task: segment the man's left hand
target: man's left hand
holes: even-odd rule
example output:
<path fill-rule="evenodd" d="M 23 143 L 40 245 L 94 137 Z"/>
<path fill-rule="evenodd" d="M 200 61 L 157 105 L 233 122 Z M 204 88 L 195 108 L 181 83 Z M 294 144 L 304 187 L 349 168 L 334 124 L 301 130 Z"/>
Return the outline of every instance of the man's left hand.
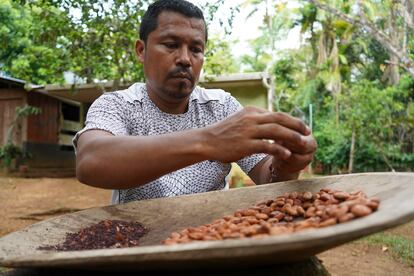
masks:
<path fill-rule="evenodd" d="M 272 162 L 272 169 L 275 175 L 276 175 L 276 179 L 272 179 L 272 181 L 282 181 L 289 180 L 297 178 L 301 170 L 305 168 L 312 160 L 317 148 L 317 143 L 313 136 L 310 134 L 306 136 L 302 136 L 301 142 L 299 143 L 280 142 L 281 145 L 285 147 L 291 151 L 291 155 L 286 159 L 282 159 L 279 157 L 273 155 Z"/>

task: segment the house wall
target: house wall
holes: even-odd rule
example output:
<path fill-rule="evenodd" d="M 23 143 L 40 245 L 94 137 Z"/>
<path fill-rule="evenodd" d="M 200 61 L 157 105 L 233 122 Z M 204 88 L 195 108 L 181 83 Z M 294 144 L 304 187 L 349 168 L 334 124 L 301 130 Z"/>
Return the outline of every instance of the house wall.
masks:
<path fill-rule="evenodd" d="M 2 88 L 0 91 L 0 146 L 6 144 L 8 136 L 8 131 L 11 125 L 15 119 L 16 113 L 16 107 L 23 106 L 26 102 L 26 95 L 24 90 L 16 88 Z M 27 120 L 23 119 L 21 122 L 21 128 L 16 128 L 13 135 L 12 139 L 13 143 L 17 145 L 21 145 L 26 139 Z"/>
<path fill-rule="evenodd" d="M 41 114 L 28 117 L 28 124 L 27 139 L 23 145 L 24 149 L 31 156 L 24 162 L 31 168 L 75 168 L 75 156 L 73 151 L 68 150 L 59 143 L 60 128 L 63 123 L 63 119 L 61 113 L 61 102 L 57 99 L 33 92 L 28 92 L 28 104 L 32 106 L 39 107 L 41 110 Z"/>
<path fill-rule="evenodd" d="M 200 83 L 200 86 L 208 88 L 222 89 L 229 93 L 233 96 L 244 106 L 254 106 L 263 108 L 267 110 L 267 90 L 263 86 L 261 82 L 247 82 L 242 83 L 220 82 L 208 82 Z"/>
<path fill-rule="evenodd" d="M 61 168 L 67 168 L 74 169 L 76 164 L 75 159 L 75 155 L 73 151 L 63 150 L 60 145 L 57 144 L 29 142 L 24 142 L 23 147 L 24 151 L 28 153 L 29 157 L 24 162 L 24 164 L 28 165 L 30 171 L 31 170 L 50 168 L 56 169 Z"/>
<path fill-rule="evenodd" d="M 28 92 L 18 84 L 17 85 L 0 82 L 0 147 L 6 144 L 10 126 L 16 118 L 16 108 L 27 104 L 41 109 L 41 114 L 29 116 L 21 119 L 20 126 L 14 129 L 12 140 L 14 144 L 21 147 L 28 158 L 21 158 L 12 163 L 12 171 L 18 169 L 20 165 L 27 165 L 25 172 L 36 177 L 42 176 L 43 173 L 51 173 L 57 177 L 61 171 L 67 177 L 71 172 L 74 177 L 75 159 L 75 155 L 69 138 L 73 137 L 73 133 L 81 128 L 80 122 L 66 121 L 63 115 L 62 108 L 62 102 L 58 99 L 36 92 Z M 0 159 L 0 168 L 2 163 Z"/>
<path fill-rule="evenodd" d="M 32 92 L 28 92 L 28 104 L 32 106 L 37 107 L 41 109 L 41 113 L 37 115 L 33 115 L 28 117 L 28 130 L 27 141 L 34 143 L 40 143 L 57 144 L 58 142 L 59 125 L 60 115 L 60 104 L 58 100 L 41 94 Z"/>
<path fill-rule="evenodd" d="M 241 88 L 231 88 L 226 90 L 233 95 L 243 106 L 253 106 L 260 107 L 264 109 L 267 109 L 267 92 L 265 89 L 261 88 L 243 87 L 239 87 Z"/>

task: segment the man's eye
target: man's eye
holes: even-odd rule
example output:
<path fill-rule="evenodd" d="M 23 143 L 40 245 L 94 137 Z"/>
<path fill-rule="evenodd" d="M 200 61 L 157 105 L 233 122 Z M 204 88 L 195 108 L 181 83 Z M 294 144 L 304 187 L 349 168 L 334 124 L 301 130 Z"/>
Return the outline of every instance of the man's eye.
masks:
<path fill-rule="evenodd" d="M 190 50 L 195 53 L 200 53 L 204 51 L 200 48 L 198 47 L 194 47 Z"/>
<path fill-rule="evenodd" d="M 177 48 L 177 44 L 175 43 L 164 43 L 165 46 L 170 49 L 174 49 Z"/>

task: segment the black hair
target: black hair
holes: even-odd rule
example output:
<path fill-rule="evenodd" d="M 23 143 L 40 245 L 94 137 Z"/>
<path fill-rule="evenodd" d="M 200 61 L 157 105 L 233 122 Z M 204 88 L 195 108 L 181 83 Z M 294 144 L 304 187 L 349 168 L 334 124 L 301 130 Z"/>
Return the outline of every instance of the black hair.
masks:
<path fill-rule="evenodd" d="M 203 13 L 197 6 L 187 1 L 183 0 L 159 0 L 150 5 L 144 15 L 140 27 L 140 32 L 139 30 L 140 38 L 146 44 L 149 34 L 157 28 L 159 14 L 164 11 L 170 11 L 179 13 L 187 17 L 201 19 L 204 21 L 205 29 L 205 40 L 207 43 L 208 36 L 207 31 L 207 27 L 206 22 L 204 18 Z"/>

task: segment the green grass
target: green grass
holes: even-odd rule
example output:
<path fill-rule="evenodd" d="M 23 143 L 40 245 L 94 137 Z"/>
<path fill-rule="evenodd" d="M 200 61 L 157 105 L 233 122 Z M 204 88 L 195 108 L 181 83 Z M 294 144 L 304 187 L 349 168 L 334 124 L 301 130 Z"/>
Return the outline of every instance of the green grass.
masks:
<path fill-rule="evenodd" d="M 405 263 L 409 265 L 414 267 L 414 240 L 410 240 L 406 238 L 399 236 L 391 234 L 385 233 L 377 233 L 361 240 L 370 243 L 368 244 L 382 245 L 387 246 L 394 258 L 398 259 L 400 262 Z"/>
<path fill-rule="evenodd" d="M 4 272 L 10 269 L 3 267 L 2 267 L 0 265 L 0 272 Z"/>

